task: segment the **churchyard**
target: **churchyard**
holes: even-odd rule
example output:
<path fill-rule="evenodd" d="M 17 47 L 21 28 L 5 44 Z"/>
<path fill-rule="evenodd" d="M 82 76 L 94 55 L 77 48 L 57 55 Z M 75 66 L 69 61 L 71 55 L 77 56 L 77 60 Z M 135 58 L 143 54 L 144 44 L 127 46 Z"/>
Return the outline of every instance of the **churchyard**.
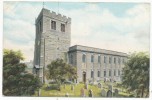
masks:
<path fill-rule="evenodd" d="M 62 84 L 61 87 L 60 91 L 56 89 L 50 88 L 46 84 L 42 86 L 39 90 L 39 92 L 37 91 L 34 96 L 38 96 L 38 92 L 39 94 L 39 96 L 43 96 L 58 97 L 115 97 L 113 98 L 118 97 L 134 97 L 134 94 L 132 93 L 127 92 L 127 90 L 117 85 L 118 84 L 120 83 L 116 83 L 106 82 L 101 81 L 95 84 L 96 85 L 91 84 L 85 85 L 84 83 L 74 84 L 65 84 L 67 85 Z"/>

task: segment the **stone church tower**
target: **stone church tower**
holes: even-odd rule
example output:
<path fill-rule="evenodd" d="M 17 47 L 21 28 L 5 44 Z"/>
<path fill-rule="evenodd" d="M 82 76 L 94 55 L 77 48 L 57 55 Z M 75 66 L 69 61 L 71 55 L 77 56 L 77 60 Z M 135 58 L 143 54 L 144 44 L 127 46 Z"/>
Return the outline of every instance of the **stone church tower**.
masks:
<path fill-rule="evenodd" d="M 49 12 L 51 11 L 44 8 L 43 8 L 40 13 L 36 20 L 35 19 L 36 33 L 35 43 L 34 60 L 34 72 L 39 76 L 42 83 L 46 81 L 45 77 L 44 76 L 44 72 L 46 69 L 47 65 L 51 63 L 54 60 L 58 58 L 62 58 L 63 59 L 67 62 L 68 62 L 68 53 L 67 53 L 69 49 L 71 41 L 71 18 L 64 16 L 60 15 L 62 14 L 57 14 L 54 12 Z"/>

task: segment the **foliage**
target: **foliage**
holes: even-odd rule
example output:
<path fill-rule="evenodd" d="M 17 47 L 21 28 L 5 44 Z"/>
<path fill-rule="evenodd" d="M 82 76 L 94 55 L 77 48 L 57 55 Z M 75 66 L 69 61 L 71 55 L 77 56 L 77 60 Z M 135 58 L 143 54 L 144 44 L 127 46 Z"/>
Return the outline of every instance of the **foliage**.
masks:
<path fill-rule="evenodd" d="M 27 66 L 23 63 L 19 63 L 21 62 L 19 61 L 24 59 L 22 53 L 20 51 L 16 51 L 4 49 L 3 60 L 3 94 L 7 96 L 13 96 L 26 95 L 30 95 L 34 94 L 34 92 L 39 86 L 39 81 L 37 77 L 36 79 L 33 75 L 26 72 L 25 69 Z"/>
<path fill-rule="evenodd" d="M 123 84 L 127 89 L 132 91 L 136 90 L 137 94 L 138 94 L 142 97 L 144 97 L 144 94 L 145 92 L 147 96 L 149 93 L 149 55 L 147 53 L 143 52 L 135 53 L 137 52 L 130 54 L 129 58 L 128 56 L 128 61 L 127 61 L 123 70 L 123 74 L 122 78 Z"/>
<path fill-rule="evenodd" d="M 72 65 L 67 64 L 61 59 L 57 59 L 57 60 L 50 62 L 52 63 L 47 66 L 48 70 L 46 73 L 48 74 L 46 74 L 48 79 L 50 79 L 54 80 L 60 85 L 62 80 L 71 79 L 75 79 L 77 77 L 76 74 L 76 67 L 70 66 Z"/>

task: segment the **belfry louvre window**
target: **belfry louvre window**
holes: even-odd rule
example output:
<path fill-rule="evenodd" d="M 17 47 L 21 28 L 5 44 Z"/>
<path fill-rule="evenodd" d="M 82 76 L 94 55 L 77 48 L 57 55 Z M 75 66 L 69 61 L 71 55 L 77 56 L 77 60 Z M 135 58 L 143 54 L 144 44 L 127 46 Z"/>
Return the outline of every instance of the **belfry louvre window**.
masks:
<path fill-rule="evenodd" d="M 51 21 L 51 29 L 57 30 L 56 29 L 56 22 L 55 21 Z"/>
<path fill-rule="evenodd" d="M 65 32 L 65 24 L 61 24 L 61 32 Z"/>

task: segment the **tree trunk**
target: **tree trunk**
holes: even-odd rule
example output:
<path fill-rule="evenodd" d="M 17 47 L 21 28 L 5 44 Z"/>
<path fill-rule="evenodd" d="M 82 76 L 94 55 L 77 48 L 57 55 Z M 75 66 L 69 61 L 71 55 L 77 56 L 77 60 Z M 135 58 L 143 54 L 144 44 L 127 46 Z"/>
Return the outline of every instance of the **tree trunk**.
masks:
<path fill-rule="evenodd" d="M 141 93 L 142 91 L 141 96 L 142 98 L 144 95 L 144 88 L 143 86 Z"/>

